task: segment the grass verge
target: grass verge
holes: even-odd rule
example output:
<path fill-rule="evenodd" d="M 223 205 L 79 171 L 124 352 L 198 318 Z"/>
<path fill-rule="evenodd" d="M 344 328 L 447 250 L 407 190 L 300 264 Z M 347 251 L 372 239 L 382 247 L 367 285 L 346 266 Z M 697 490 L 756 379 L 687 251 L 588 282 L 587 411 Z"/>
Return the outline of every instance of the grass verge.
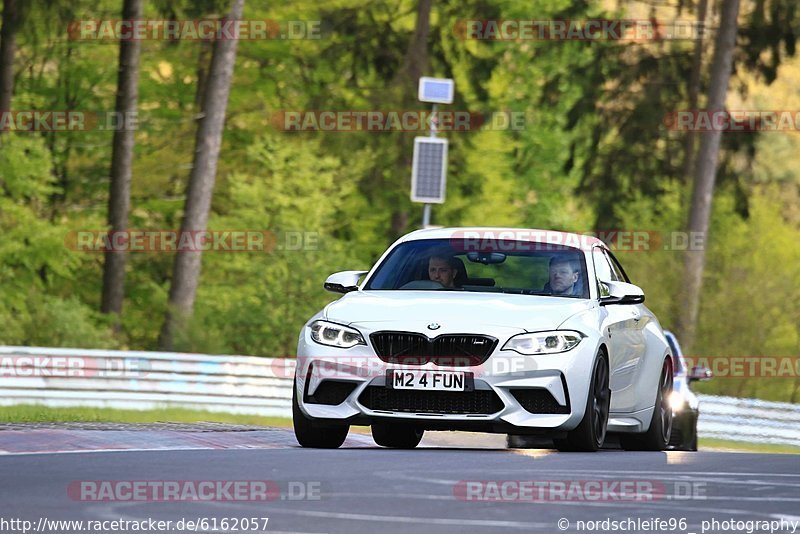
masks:
<path fill-rule="evenodd" d="M 216 422 L 234 424 L 286 427 L 291 427 L 291 419 L 280 417 L 266 417 L 251 415 L 232 414 L 177 408 L 167 408 L 151 410 L 129 410 L 98 408 L 68 407 L 55 408 L 37 405 L 17 405 L 15 406 L 0 406 L 0 422 L 22 423 L 27 422 L 111 422 L 134 423 L 173 422 L 189 423 L 194 422 Z"/>
<path fill-rule="evenodd" d="M 699 450 L 718 449 L 746 452 L 769 453 L 777 453 L 800 454 L 800 447 L 788 445 L 770 444 L 761 444 L 738 442 L 725 440 L 704 438 L 699 438 Z"/>

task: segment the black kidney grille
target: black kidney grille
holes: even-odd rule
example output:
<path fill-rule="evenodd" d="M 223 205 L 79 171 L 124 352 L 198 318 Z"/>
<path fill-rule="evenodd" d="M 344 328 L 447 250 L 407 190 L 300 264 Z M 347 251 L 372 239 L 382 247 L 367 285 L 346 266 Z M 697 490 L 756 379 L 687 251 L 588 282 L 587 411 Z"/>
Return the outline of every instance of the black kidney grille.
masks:
<path fill-rule="evenodd" d="M 412 390 L 397 390 L 379 386 L 369 386 L 359 397 L 359 402 L 364 406 L 372 410 L 400 412 L 449 414 L 493 414 L 503 409 L 504 405 L 500 398 L 491 390 L 477 390 L 461 392 Z"/>
<path fill-rule="evenodd" d="M 399 363 L 404 359 L 421 359 L 421 363 L 425 363 L 425 359 L 430 352 L 428 339 L 424 336 L 419 334 L 399 332 L 381 332 L 379 333 L 373 333 L 370 338 L 378 356 L 383 360 L 392 363 Z"/>
<path fill-rule="evenodd" d="M 430 361 L 436 365 L 458 367 L 479 365 L 489 357 L 499 343 L 496 338 L 489 336 L 469 334 L 443 334 L 431 340 L 422 334 L 405 332 L 375 332 L 369 336 L 377 355 L 385 362 L 412 365 L 423 365 Z"/>

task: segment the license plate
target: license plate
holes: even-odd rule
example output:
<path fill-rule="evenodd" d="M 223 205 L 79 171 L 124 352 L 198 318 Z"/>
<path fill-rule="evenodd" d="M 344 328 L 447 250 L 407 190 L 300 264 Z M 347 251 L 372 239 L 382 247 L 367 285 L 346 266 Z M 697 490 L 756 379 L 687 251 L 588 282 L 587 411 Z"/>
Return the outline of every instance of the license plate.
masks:
<path fill-rule="evenodd" d="M 472 391 L 474 383 L 472 373 L 457 371 L 406 370 L 387 370 L 386 385 L 392 389 L 403 389 L 449 391 Z"/>

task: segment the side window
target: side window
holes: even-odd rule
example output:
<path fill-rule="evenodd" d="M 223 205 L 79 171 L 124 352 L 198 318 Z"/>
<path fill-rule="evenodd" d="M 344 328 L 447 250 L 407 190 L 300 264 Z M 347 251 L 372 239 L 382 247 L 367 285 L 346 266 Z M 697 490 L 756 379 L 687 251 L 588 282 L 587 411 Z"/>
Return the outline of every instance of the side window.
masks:
<path fill-rule="evenodd" d="M 598 282 L 603 281 L 619 281 L 613 270 L 609 261 L 603 250 L 599 248 L 595 248 L 593 251 L 593 257 L 596 275 Z"/>
<path fill-rule="evenodd" d="M 596 281 L 598 288 L 598 293 L 601 297 L 608 296 L 608 288 L 601 282 L 615 281 L 616 279 L 610 264 L 602 249 L 600 248 L 594 248 L 592 255 L 595 269 Z"/>
<path fill-rule="evenodd" d="M 612 269 L 613 269 L 617 277 L 618 281 L 627 282 L 631 282 L 622 268 L 619 262 L 614 255 L 607 251 L 607 254 L 609 257 Z"/>

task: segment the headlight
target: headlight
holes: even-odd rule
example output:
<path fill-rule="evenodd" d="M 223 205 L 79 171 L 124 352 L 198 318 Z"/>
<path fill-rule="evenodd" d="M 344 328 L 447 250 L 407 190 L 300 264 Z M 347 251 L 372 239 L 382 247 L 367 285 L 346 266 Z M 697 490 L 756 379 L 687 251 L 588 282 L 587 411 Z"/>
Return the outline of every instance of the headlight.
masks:
<path fill-rule="evenodd" d="M 355 329 L 321 320 L 316 320 L 310 327 L 312 339 L 319 344 L 343 348 L 349 348 L 359 344 L 366 345 L 362 335 Z"/>
<path fill-rule="evenodd" d="M 678 391 L 673 391 L 670 395 L 669 400 L 669 404 L 673 412 L 676 413 L 682 411 L 685 405 L 685 400 L 682 394 Z"/>
<path fill-rule="evenodd" d="M 521 334 L 513 337 L 507 341 L 501 350 L 508 350 L 517 352 L 524 355 L 551 354 L 559 353 L 569 351 L 579 344 L 584 335 L 579 332 L 573 331 L 552 331 L 548 332 L 541 332 Z"/>

